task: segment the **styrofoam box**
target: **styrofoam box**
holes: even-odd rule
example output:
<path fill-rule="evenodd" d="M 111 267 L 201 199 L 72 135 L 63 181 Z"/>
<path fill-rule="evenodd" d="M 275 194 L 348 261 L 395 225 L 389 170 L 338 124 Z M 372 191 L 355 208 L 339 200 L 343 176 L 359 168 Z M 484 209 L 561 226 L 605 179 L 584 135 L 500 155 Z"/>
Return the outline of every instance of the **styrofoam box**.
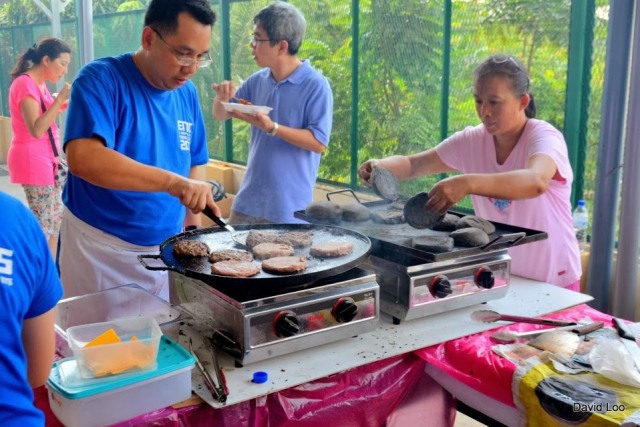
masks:
<path fill-rule="evenodd" d="M 115 373 L 147 370 L 155 368 L 154 362 L 157 357 L 159 343 L 162 333 L 156 320 L 152 317 L 142 316 L 144 317 L 123 318 L 110 321 L 72 327 L 67 329 L 67 337 L 74 356 L 80 369 L 80 375 L 86 378 L 99 377 Z M 115 330 L 122 342 L 85 347 L 89 342 L 110 329 Z"/>
<path fill-rule="evenodd" d="M 66 378 L 61 377 L 60 369 L 63 363 L 75 364 L 72 358 L 61 360 L 55 363 L 47 384 L 50 407 L 59 420 L 67 427 L 102 427 L 132 418 L 142 414 L 163 408 L 191 397 L 191 371 L 195 362 L 194 358 L 176 342 L 166 337 L 162 337 L 158 358 L 158 367 L 154 370 L 103 378 L 85 379 L 76 374 L 72 380 L 71 375 Z"/>

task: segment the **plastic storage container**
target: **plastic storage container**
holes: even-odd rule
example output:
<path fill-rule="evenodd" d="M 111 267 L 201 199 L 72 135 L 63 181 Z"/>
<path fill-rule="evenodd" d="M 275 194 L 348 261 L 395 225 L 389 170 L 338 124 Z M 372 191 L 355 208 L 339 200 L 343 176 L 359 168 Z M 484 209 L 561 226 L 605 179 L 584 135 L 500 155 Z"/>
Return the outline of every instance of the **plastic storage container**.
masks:
<path fill-rule="evenodd" d="M 194 358 L 176 342 L 166 337 L 162 337 L 159 350 L 156 369 L 148 371 L 102 378 L 85 379 L 79 375 L 76 362 L 72 357 L 55 362 L 47 384 L 50 407 L 59 420 L 67 427 L 93 427 L 111 425 L 182 401 L 191 397 L 191 371 L 195 362 Z"/>
<path fill-rule="evenodd" d="M 67 298 L 58 302 L 55 312 L 56 352 L 63 357 L 69 357 L 73 354 L 68 344 L 67 329 L 76 326 L 111 321 L 119 318 L 142 317 L 154 317 L 164 334 L 175 340 L 178 339 L 176 326 L 185 318 L 185 313 L 178 307 L 171 307 L 168 302 L 152 294 L 136 284 L 127 284 L 80 296 Z"/>
<path fill-rule="evenodd" d="M 56 327 L 63 331 L 74 326 L 110 321 L 118 318 L 143 316 L 155 318 L 159 325 L 173 321 L 181 317 L 181 311 L 170 306 L 168 302 L 147 291 L 136 284 L 127 284 L 84 295 L 62 299 L 56 307 L 55 318 Z"/>
<path fill-rule="evenodd" d="M 162 333 L 156 320 L 151 317 L 120 318 L 112 321 L 72 327 L 67 330 L 68 341 L 78 365 L 80 375 L 85 378 L 101 377 L 135 371 L 150 370 L 155 368 L 160 340 Z M 121 341 L 119 342 L 87 346 L 92 340 L 109 331 L 115 332 Z"/>

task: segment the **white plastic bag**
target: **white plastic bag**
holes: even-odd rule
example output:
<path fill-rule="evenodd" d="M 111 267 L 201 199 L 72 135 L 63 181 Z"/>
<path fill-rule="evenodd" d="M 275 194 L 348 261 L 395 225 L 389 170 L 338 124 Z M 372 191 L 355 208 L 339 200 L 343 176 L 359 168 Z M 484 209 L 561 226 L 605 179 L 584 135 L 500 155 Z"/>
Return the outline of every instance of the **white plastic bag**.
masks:
<path fill-rule="evenodd" d="M 599 373 L 605 377 L 622 384 L 635 387 L 640 387 L 640 372 L 628 352 L 626 348 L 619 339 L 615 339 L 600 337 L 592 349 L 589 356 L 590 362 L 595 372 Z"/>

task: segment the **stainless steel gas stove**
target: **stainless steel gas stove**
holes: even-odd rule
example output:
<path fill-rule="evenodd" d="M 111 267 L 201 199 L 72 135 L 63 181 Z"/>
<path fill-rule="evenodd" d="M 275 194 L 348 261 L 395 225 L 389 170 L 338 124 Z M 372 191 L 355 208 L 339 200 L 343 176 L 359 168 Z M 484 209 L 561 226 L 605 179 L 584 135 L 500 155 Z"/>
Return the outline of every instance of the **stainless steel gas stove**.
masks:
<path fill-rule="evenodd" d="M 375 273 L 381 290 L 381 311 L 392 316 L 394 323 L 441 313 L 503 297 L 508 290 L 510 275 L 510 258 L 506 250 L 462 258 L 430 262 L 404 254 L 399 254 L 388 251 L 380 256 L 372 255 L 360 266 Z"/>
<path fill-rule="evenodd" d="M 490 235 L 490 243 L 480 247 L 468 247 L 456 246 L 449 252 L 432 252 L 424 250 L 412 242 L 418 237 L 448 235 L 448 233 L 429 229 L 417 229 L 403 222 L 384 224 L 370 220 L 358 222 L 340 221 L 338 225 L 369 237 L 372 243 L 369 257 L 359 267 L 375 273 L 380 287 L 381 311 L 392 316 L 394 323 L 427 316 L 485 302 L 503 297 L 506 293 L 509 285 L 511 260 L 507 248 L 548 238 L 546 233 L 500 223 L 493 222 L 496 231 Z M 398 209 L 385 201 L 363 203 L 371 212 Z M 296 211 L 295 217 L 314 223 L 322 224 L 326 222 L 309 216 L 303 211 Z M 451 211 L 448 213 L 462 217 L 462 213 Z"/>
<path fill-rule="evenodd" d="M 356 267 L 347 271 L 312 283 L 304 284 L 291 291 L 282 294 L 273 292 L 253 298 L 242 293 L 232 295 L 202 281 L 176 272 L 170 272 L 171 304 L 179 306 L 191 314 L 195 323 L 193 327 L 206 337 L 211 337 L 214 344 L 233 356 L 237 365 L 247 364 L 347 338 L 374 330 L 379 321 L 379 287 L 374 274 Z M 236 285 L 243 287 L 241 278 Z"/>

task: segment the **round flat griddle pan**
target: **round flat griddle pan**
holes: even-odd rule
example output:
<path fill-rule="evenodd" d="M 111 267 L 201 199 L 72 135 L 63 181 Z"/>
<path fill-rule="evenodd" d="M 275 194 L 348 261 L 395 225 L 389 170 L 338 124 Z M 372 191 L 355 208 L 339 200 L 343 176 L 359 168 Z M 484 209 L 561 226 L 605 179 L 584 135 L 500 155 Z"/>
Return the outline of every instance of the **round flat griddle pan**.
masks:
<path fill-rule="evenodd" d="M 270 231 L 278 233 L 296 231 L 313 233 L 313 244 L 329 241 L 346 241 L 353 244 L 353 252 L 345 256 L 321 259 L 309 255 L 309 248 L 295 248 L 294 255 L 307 257 L 307 268 L 301 273 L 278 275 L 261 271 L 257 275 L 246 278 L 240 278 L 217 275 L 211 272 L 211 264 L 207 257 L 191 257 L 175 255 L 172 246 L 177 242 L 185 239 L 202 241 L 208 245 L 211 251 L 227 249 L 240 249 L 250 251 L 249 247 L 243 246 L 234 241 L 231 233 L 219 228 L 208 228 L 185 232 L 169 238 L 160 245 L 160 255 L 139 255 L 140 260 L 147 269 L 168 269 L 203 281 L 215 287 L 219 285 L 229 285 L 247 287 L 260 286 L 274 286 L 284 289 L 288 289 L 297 285 L 309 283 L 344 272 L 358 265 L 368 256 L 371 248 L 371 242 L 368 237 L 357 232 L 334 226 L 310 224 L 257 224 L 235 226 L 236 235 L 241 241 L 246 240 L 246 236 L 250 230 Z M 149 266 L 142 260 L 146 258 L 160 258 L 167 268 Z M 260 259 L 252 261 L 260 266 Z"/>

